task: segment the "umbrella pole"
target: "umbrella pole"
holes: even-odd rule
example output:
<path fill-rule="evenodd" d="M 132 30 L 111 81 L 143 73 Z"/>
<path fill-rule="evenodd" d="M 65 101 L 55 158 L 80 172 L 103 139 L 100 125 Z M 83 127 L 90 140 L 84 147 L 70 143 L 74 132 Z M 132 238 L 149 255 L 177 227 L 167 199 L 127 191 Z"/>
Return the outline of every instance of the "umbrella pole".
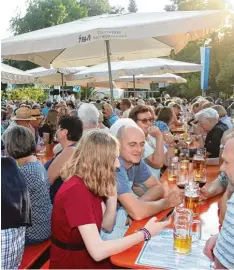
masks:
<path fill-rule="evenodd" d="M 111 104 L 114 108 L 114 97 L 113 92 L 112 73 L 111 69 L 110 54 L 110 45 L 109 40 L 105 40 L 106 47 L 107 57 L 108 66 L 109 80 L 110 92 L 111 100 Z"/>
<path fill-rule="evenodd" d="M 63 88 L 64 82 L 63 73 L 61 73 L 62 85 L 62 97 L 64 100 L 64 95 Z"/>
<path fill-rule="evenodd" d="M 136 98 L 135 85 L 135 75 L 133 75 L 133 81 L 134 95 L 134 101 Z"/>

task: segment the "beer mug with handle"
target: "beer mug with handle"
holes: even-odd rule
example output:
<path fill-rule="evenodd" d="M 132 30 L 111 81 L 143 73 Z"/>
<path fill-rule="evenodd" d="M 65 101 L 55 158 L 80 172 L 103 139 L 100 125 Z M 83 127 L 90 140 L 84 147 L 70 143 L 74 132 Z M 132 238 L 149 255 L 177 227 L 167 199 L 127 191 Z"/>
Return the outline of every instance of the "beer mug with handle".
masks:
<path fill-rule="evenodd" d="M 193 213 L 191 210 L 180 207 L 177 207 L 174 216 L 174 249 L 177 253 L 182 254 L 186 254 L 190 252 L 191 251 L 192 243 L 201 239 L 201 222 L 198 220 L 193 220 Z M 198 229 L 197 228 L 196 233 L 194 236 L 192 229 L 194 224 L 196 224 Z"/>

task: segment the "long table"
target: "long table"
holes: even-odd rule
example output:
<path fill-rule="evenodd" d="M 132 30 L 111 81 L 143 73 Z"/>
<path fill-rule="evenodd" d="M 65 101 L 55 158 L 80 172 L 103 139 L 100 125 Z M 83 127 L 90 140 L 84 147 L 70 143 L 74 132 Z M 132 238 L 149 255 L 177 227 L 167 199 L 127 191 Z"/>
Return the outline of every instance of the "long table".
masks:
<path fill-rule="evenodd" d="M 222 195 L 218 195 L 218 196 L 211 198 L 208 200 L 200 203 L 199 216 L 197 217 L 201 220 L 202 226 L 202 233 L 207 235 L 208 234 L 210 235 L 218 233 L 220 227 L 218 213 L 218 202 Z M 132 268 L 151 268 L 153 267 L 139 265 L 135 264 L 135 262 L 143 246 L 144 242 L 142 242 L 119 254 L 111 256 L 111 262 L 119 267 Z M 213 181 L 218 175 L 220 166 L 207 166 L 207 183 Z M 125 235 L 129 235 L 142 228 L 149 219 L 150 218 L 145 219 L 140 221 L 133 221 L 133 222 Z M 160 180 L 165 189 L 166 194 L 175 188 L 177 188 L 175 183 L 168 182 L 167 177 L 168 179 L 167 170 L 163 175 Z M 167 210 L 159 213 L 156 216 L 159 221 L 172 209 Z"/>

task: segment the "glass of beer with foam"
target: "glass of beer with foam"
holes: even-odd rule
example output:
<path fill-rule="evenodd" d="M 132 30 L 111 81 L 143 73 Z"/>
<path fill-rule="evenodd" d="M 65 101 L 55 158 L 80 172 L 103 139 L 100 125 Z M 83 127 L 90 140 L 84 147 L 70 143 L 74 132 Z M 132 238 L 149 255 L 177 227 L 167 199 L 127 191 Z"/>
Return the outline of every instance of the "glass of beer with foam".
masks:
<path fill-rule="evenodd" d="M 190 252 L 192 246 L 192 242 L 197 241 L 201 238 L 201 222 L 198 220 L 193 220 L 193 212 L 190 210 L 185 208 L 179 207 L 177 207 L 175 212 L 174 221 L 174 249 L 177 253 L 182 254 L 186 254 Z M 195 235 L 192 230 L 194 224 L 197 224 L 198 229 Z M 193 233 L 193 237 L 192 238 L 192 233 Z"/>
<path fill-rule="evenodd" d="M 187 182 L 189 183 L 185 184 L 184 193 L 184 207 L 191 210 L 195 216 L 198 215 L 199 209 L 199 184 L 195 182 Z"/>
<path fill-rule="evenodd" d="M 193 158 L 193 173 L 194 181 L 198 181 L 198 182 L 202 180 L 204 177 L 203 172 L 204 174 L 205 163 L 205 159 L 204 155 L 195 154 Z"/>

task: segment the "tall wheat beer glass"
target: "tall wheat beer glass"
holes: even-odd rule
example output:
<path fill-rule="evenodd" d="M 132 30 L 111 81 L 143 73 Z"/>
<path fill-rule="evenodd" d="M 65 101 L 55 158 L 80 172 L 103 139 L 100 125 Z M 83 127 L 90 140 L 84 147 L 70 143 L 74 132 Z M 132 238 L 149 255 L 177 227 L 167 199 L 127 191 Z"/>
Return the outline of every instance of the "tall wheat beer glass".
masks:
<path fill-rule="evenodd" d="M 192 211 L 194 215 L 198 215 L 199 209 L 199 186 L 197 183 L 193 182 L 187 182 L 189 183 L 185 184 L 184 195 L 184 207 L 191 210 Z"/>

